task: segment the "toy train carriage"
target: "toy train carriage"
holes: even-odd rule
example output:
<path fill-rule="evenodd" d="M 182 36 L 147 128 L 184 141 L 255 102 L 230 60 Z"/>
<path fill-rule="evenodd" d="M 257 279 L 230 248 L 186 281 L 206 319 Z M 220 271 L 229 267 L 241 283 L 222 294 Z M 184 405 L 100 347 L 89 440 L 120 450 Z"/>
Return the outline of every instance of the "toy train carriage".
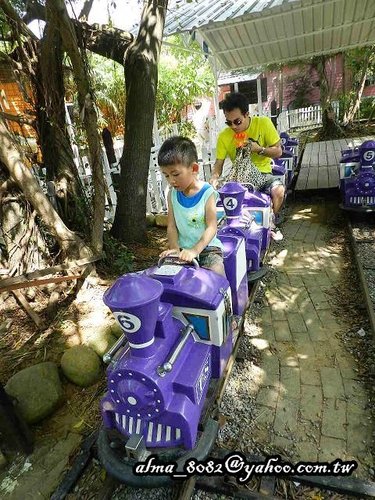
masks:
<path fill-rule="evenodd" d="M 365 141 L 360 147 L 352 150 L 346 150 L 342 151 L 342 158 L 340 161 L 340 188 L 342 200 L 340 207 L 346 210 L 362 212 L 375 211 L 375 141 Z"/>
<path fill-rule="evenodd" d="M 240 184 L 235 182 L 228 182 L 219 190 L 220 198 L 218 203 L 224 210 L 226 216 L 222 223 L 218 232 L 219 239 L 228 234 L 235 234 L 242 237 L 245 243 L 246 257 L 246 267 L 248 279 L 251 282 L 257 280 L 265 274 L 266 269 L 262 267 L 262 263 L 265 253 L 269 246 L 270 242 L 270 227 L 272 215 L 271 201 L 269 195 L 256 191 L 252 191 L 251 187 L 247 188 Z"/>
<path fill-rule="evenodd" d="M 281 157 L 273 161 L 277 164 L 286 166 L 287 172 L 287 179 L 286 186 L 290 186 L 294 176 L 297 167 L 298 157 L 298 151 L 299 139 L 291 137 L 285 132 L 280 133 L 281 143 L 283 152 Z"/>

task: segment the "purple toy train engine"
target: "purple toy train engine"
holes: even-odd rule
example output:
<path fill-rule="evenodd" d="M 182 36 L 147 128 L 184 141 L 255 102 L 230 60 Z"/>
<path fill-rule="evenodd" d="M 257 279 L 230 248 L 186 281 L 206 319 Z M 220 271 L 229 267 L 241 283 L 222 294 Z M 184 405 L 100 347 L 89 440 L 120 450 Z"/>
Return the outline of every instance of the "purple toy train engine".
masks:
<path fill-rule="evenodd" d="M 238 329 L 234 330 L 233 315 L 242 315 L 248 302 L 248 270 L 259 265 L 260 256 L 269 242 L 269 227 L 264 228 L 255 220 L 269 222 L 269 201 L 249 192 L 237 183 L 229 183 L 220 190 L 227 216 L 226 223 L 218 233 L 223 245 L 226 277 L 198 266 L 187 265 L 168 257 L 155 266 L 138 273 L 130 273 L 122 276 L 104 293 L 104 302 L 112 311 L 124 334 L 103 358 L 109 365 L 107 369 L 108 390 L 101 402 L 103 424 L 98 441 L 99 457 L 107 471 L 120 481 L 136 486 L 153 487 L 168 483 L 172 479 L 168 476 L 136 476 L 133 471 L 134 463 L 145 461 L 154 452 L 162 460 L 175 461 L 180 472 L 187 458 L 194 457 L 200 460 L 206 458 L 215 441 L 218 428 L 217 422 L 209 416 L 201 420 L 208 391 L 212 392 L 224 370 L 233 348 Z"/>
<path fill-rule="evenodd" d="M 357 148 L 343 150 L 339 168 L 340 178 L 340 188 L 342 201 L 340 207 L 346 210 L 361 212 L 370 212 L 375 211 L 375 141 L 370 140 L 364 142 Z"/>

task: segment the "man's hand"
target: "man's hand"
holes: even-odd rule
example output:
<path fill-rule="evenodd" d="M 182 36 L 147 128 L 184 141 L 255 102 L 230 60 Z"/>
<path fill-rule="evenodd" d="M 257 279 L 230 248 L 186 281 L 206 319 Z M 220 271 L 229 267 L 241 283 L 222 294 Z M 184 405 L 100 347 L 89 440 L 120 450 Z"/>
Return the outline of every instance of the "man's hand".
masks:
<path fill-rule="evenodd" d="M 217 173 L 213 173 L 211 177 L 209 181 L 209 182 L 213 187 L 215 189 L 217 188 L 219 176 Z"/>

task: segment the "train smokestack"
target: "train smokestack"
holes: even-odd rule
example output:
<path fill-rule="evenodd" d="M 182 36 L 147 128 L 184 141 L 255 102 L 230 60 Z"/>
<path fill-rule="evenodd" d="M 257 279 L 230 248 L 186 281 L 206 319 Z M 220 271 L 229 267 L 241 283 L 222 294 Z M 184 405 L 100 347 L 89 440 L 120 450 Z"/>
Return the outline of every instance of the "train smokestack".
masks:
<path fill-rule="evenodd" d="M 134 356 L 147 358 L 153 355 L 155 351 L 154 336 L 156 321 L 157 321 L 160 298 L 163 291 L 163 287 L 161 283 L 146 276 L 134 273 L 130 273 L 120 277 L 116 281 L 105 293 L 103 297 L 104 303 L 111 309 L 122 329 L 127 337 L 131 351 Z"/>

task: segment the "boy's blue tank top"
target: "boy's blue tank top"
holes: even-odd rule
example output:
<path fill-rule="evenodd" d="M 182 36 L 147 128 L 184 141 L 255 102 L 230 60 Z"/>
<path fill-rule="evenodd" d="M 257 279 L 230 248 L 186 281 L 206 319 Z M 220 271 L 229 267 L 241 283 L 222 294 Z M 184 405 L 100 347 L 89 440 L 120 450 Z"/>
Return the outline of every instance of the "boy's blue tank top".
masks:
<path fill-rule="evenodd" d="M 171 190 L 171 199 L 175 221 L 178 233 L 178 240 L 180 248 L 188 249 L 193 247 L 200 239 L 206 228 L 205 217 L 205 205 L 210 196 L 214 193 L 216 199 L 217 193 L 210 184 L 204 183 L 200 191 L 193 196 L 189 197 L 185 196 L 182 192 L 179 192 L 173 188 Z M 222 248 L 222 244 L 216 235 L 207 246 L 213 246 Z"/>

